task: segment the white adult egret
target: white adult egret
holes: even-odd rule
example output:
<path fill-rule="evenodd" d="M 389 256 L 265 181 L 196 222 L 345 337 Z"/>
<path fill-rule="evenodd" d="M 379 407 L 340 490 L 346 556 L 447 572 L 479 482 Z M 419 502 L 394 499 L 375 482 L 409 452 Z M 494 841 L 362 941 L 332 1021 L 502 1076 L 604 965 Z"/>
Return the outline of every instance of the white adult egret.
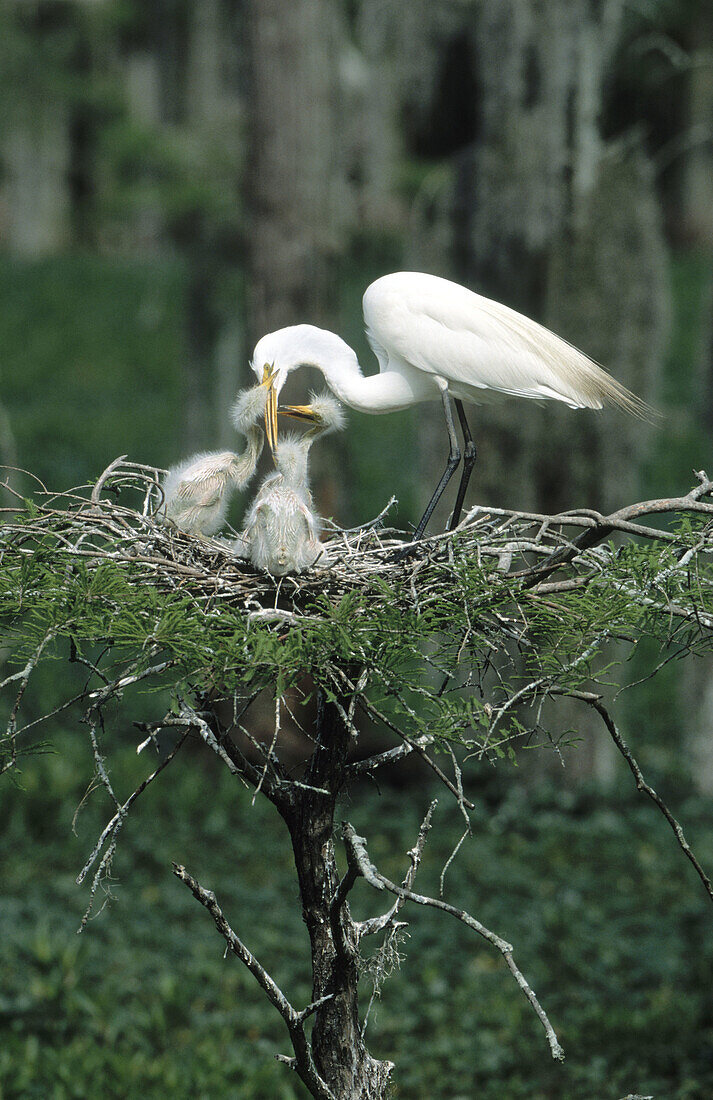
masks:
<path fill-rule="evenodd" d="M 278 576 L 293 572 L 300 572 L 313 565 L 323 548 L 319 540 L 320 521 L 314 510 L 309 484 L 308 455 L 312 443 L 318 436 L 343 428 L 344 418 L 341 407 L 331 395 L 325 394 L 312 399 L 307 416 L 315 425 L 301 437 L 291 435 L 277 441 L 273 453 L 276 469 L 265 478 L 244 519 L 245 528 L 235 548 L 242 556 L 248 557 L 255 566 Z M 297 417 L 304 415 L 297 409 Z"/>
<path fill-rule="evenodd" d="M 270 397 L 272 380 L 266 371 L 265 382 L 240 392 L 233 407 L 232 416 L 235 426 L 247 439 L 246 450 L 240 455 L 230 452 L 201 452 L 170 468 L 163 482 L 164 502 L 161 514 L 183 531 L 203 537 L 215 534 L 223 524 L 232 491 L 243 488 L 255 471 L 263 446 L 264 434 L 257 422 L 265 416 Z"/>
<path fill-rule="evenodd" d="M 457 525 L 476 453 L 462 403 L 489 403 L 509 396 L 560 401 L 573 408 L 596 408 L 611 404 L 637 416 L 648 416 L 647 405 L 581 352 L 539 324 L 504 305 L 481 296 L 451 281 L 424 273 L 400 272 L 380 277 L 367 288 L 362 299 L 366 335 L 379 363 L 380 373 L 365 378 L 353 350 L 337 334 L 305 324 L 284 328 L 263 336 L 256 345 L 251 365 L 259 378 L 267 368 L 274 372 L 274 393 L 277 397 L 290 371 L 306 364 L 318 368 L 340 401 L 363 412 L 386 413 L 438 398 L 442 399 L 450 445 L 447 467 L 413 535 L 420 538 L 436 504 L 462 458 L 449 399 L 453 396 L 464 439 L 464 466 L 449 529 Z M 276 435 L 276 413 L 266 416 L 268 439 Z"/>

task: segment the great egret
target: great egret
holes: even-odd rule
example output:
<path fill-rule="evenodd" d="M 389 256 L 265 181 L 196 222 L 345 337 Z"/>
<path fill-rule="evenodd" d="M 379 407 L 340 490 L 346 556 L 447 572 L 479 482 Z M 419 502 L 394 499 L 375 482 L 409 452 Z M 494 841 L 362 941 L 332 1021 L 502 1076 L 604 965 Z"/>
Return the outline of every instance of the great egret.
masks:
<path fill-rule="evenodd" d="M 291 435 L 277 441 L 273 453 L 276 470 L 265 478 L 245 517 L 245 528 L 235 548 L 241 555 L 250 559 L 255 566 L 277 576 L 293 572 L 300 572 L 314 564 L 323 547 L 319 541 L 320 521 L 314 510 L 309 484 L 308 455 L 312 443 L 318 436 L 343 428 L 344 419 L 341 407 L 331 395 L 326 394 L 312 398 L 308 414 L 296 409 L 294 415 L 312 420 L 315 425 L 302 437 Z"/>
<path fill-rule="evenodd" d="M 275 401 L 289 373 L 304 364 L 318 368 L 340 401 L 365 413 L 386 413 L 438 398 L 442 400 L 450 446 L 448 464 L 413 535 L 419 540 L 436 505 L 462 457 L 449 398 L 453 396 L 464 439 L 464 466 L 449 529 L 457 525 L 476 453 L 462 402 L 489 403 L 509 396 L 560 401 L 572 408 L 597 408 L 611 404 L 642 418 L 650 414 L 647 405 L 581 352 L 539 324 L 504 305 L 481 296 L 451 281 L 425 273 L 399 272 L 380 277 L 367 288 L 362 299 L 367 338 L 379 362 L 380 373 L 365 378 L 354 351 L 336 334 L 307 324 L 286 327 L 263 336 L 255 347 L 251 367 L 260 378 L 267 369 L 275 373 L 271 389 Z M 276 436 L 276 411 L 269 405 L 266 421 L 269 440 Z"/>
<path fill-rule="evenodd" d="M 241 455 L 230 452 L 201 452 L 169 469 L 163 483 L 164 502 L 162 510 L 163 516 L 185 532 L 203 537 L 215 534 L 223 524 L 231 495 L 234 490 L 243 488 L 255 471 L 263 446 L 264 434 L 258 423 L 265 415 L 270 399 L 272 379 L 266 371 L 265 381 L 239 394 L 233 407 L 232 416 L 235 426 L 247 438 L 247 447 Z"/>

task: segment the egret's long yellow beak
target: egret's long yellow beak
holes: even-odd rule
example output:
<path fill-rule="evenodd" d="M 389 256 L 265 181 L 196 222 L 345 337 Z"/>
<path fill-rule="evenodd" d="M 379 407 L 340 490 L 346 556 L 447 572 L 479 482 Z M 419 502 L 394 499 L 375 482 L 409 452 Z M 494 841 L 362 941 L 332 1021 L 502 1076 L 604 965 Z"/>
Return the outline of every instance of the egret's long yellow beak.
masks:
<path fill-rule="evenodd" d="M 270 364 L 265 364 L 263 370 L 263 380 L 261 385 L 268 387 L 268 397 L 265 412 L 265 430 L 269 446 L 274 456 L 275 447 L 277 442 L 278 430 L 277 424 L 278 398 L 274 385 L 275 378 L 277 373 Z"/>
<path fill-rule="evenodd" d="M 321 418 L 314 411 L 312 406 L 308 405 L 296 406 L 298 405 L 286 405 L 278 408 L 278 413 L 300 420 L 305 420 L 317 424 L 321 423 Z"/>

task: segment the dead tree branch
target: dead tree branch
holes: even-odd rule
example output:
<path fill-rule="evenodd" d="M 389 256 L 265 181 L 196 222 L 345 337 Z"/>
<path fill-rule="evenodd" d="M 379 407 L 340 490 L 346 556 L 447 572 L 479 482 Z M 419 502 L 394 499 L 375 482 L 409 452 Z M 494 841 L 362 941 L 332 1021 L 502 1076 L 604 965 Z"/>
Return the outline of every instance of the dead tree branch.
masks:
<path fill-rule="evenodd" d="M 609 733 L 617 748 L 626 761 L 635 779 L 637 789 L 648 796 L 657 806 L 668 822 L 676 837 L 678 844 L 695 869 L 709 897 L 713 902 L 713 883 L 702 867 L 686 838 L 680 824 L 672 814 L 665 803 L 657 793 L 645 780 L 639 765 L 628 747 L 609 712 L 598 696 L 587 692 L 575 691 L 570 694 L 586 703 L 600 715 Z"/>
<path fill-rule="evenodd" d="M 9 744 L 9 758 L 0 765 L 0 775 L 14 767 L 17 761 L 17 716 L 31 676 L 37 665 L 45 648 L 54 636 L 54 630 L 49 630 L 44 637 L 22 670 L 7 677 L 0 684 L 0 690 L 11 683 L 19 682 L 19 688 L 9 715 L 6 727 L 5 737 Z"/>
<path fill-rule="evenodd" d="M 97 891 L 102 881 L 110 873 L 111 863 L 116 850 L 118 836 L 131 806 L 136 800 L 157 777 L 172 761 L 184 743 L 189 731 L 186 730 L 172 750 L 149 776 L 137 787 L 123 804 L 117 804 L 117 811 L 102 831 L 91 854 L 76 879 L 77 885 L 81 885 L 97 859 L 108 837 L 112 837 L 92 881 L 88 906 L 82 918 L 78 932 L 82 932 L 91 916 Z"/>
<path fill-rule="evenodd" d="M 210 913 L 219 932 L 225 940 L 230 951 L 238 957 L 253 975 L 286 1024 L 294 1050 L 294 1060 L 281 1057 L 280 1061 L 287 1061 L 295 1070 L 312 1094 L 320 1100 L 336 1100 L 333 1093 L 317 1072 L 312 1056 L 311 1047 L 304 1030 L 304 1021 L 322 1005 L 331 999 L 331 995 L 327 995 L 310 1004 L 300 1012 L 295 1010 L 273 979 L 230 927 L 213 892 L 205 889 L 191 876 L 184 866 L 173 863 L 174 874 L 189 887 L 194 896 Z"/>
<path fill-rule="evenodd" d="M 439 909 L 450 914 L 476 932 L 500 951 L 516 981 L 544 1027 L 553 1059 L 560 1061 L 564 1060 L 564 1053 L 551 1024 L 533 991 L 513 960 L 513 947 L 466 912 L 441 900 L 418 894 L 405 887 L 396 885 L 380 873 L 369 859 L 365 839 L 358 836 L 349 822 L 344 822 L 341 827 L 351 873 L 356 877 L 361 875 L 377 890 L 387 890 L 403 900 Z"/>

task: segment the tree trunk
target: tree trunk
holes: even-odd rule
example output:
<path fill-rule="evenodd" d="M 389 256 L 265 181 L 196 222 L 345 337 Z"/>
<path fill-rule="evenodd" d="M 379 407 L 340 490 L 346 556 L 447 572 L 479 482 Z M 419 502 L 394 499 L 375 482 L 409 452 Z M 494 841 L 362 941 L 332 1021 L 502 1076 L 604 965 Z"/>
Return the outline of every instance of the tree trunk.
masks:
<path fill-rule="evenodd" d="M 328 791 L 302 790 L 284 814 L 290 833 L 297 871 L 304 918 L 310 939 L 313 974 L 313 1001 L 332 994 L 332 999 L 317 1010 L 312 1035 L 312 1053 L 317 1070 L 338 1100 L 379 1100 L 386 1095 L 393 1064 L 372 1059 L 364 1044 L 360 1029 L 358 997 L 358 940 L 347 902 L 336 916 L 330 913 L 330 903 L 336 892 L 339 880 L 332 840 L 336 800 L 345 778 L 349 734 L 335 704 L 327 702 L 320 691 L 318 702 L 316 747 L 304 779 L 305 784 Z"/>
<path fill-rule="evenodd" d="M 685 238 L 689 241 L 709 248 L 713 247 L 713 142 L 710 137 L 713 123 L 713 9 L 709 4 L 701 3 L 693 23 L 691 35 L 693 43 L 688 80 L 688 131 L 691 144 L 683 161 L 683 224 Z"/>
<path fill-rule="evenodd" d="M 198 127 L 207 126 L 219 119 L 222 104 L 223 92 L 221 73 L 226 28 L 223 24 L 221 0 L 202 0 L 191 8 L 187 73 L 188 92 L 186 102 L 186 113 L 192 124 Z"/>
<path fill-rule="evenodd" d="M 340 129 L 338 65 L 343 33 L 339 7 L 328 0 L 248 0 L 248 39 L 251 62 L 250 149 L 248 168 L 249 199 L 250 335 L 255 338 L 270 330 L 299 322 L 326 323 L 333 317 L 336 298 L 335 263 L 345 243 L 341 199 L 345 184 Z"/>
<path fill-rule="evenodd" d="M 60 251 L 67 244 L 69 237 L 70 192 L 69 187 L 70 142 L 68 109 L 62 101 L 36 100 L 26 108 L 20 107 L 10 115 L 3 144 L 6 179 L 4 189 L 6 212 L 6 244 L 12 252 L 32 258 Z"/>
<path fill-rule="evenodd" d="M 362 0 L 359 6 L 356 30 L 356 37 L 366 71 L 359 122 L 357 174 L 359 221 L 364 228 L 393 230 L 394 225 L 403 222 L 403 205 L 396 192 L 397 173 L 403 142 L 399 120 L 399 114 L 403 100 L 399 66 L 400 52 L 395 39 L 404 15 L 403 6 L 399 3 L 384 4 L 381 0 Z"/>
<path fill-rule="evenodd" d="M 162 74 L 156 57 L 147 51 L 130 53 L 124 64 L 124 91 L 128 116 L 132 123 L 147 132 L 159 133 L 162 123 Z M 116 231 L 120 234 L 120 245 L 128 252 L 139 250 L 146 253 L 158 253 L 164 243 L 165 221 L 163 212 L 157 198 L 147 198 L 142 200 L 131 213 L 122 219 L 122 227 Z"/>

